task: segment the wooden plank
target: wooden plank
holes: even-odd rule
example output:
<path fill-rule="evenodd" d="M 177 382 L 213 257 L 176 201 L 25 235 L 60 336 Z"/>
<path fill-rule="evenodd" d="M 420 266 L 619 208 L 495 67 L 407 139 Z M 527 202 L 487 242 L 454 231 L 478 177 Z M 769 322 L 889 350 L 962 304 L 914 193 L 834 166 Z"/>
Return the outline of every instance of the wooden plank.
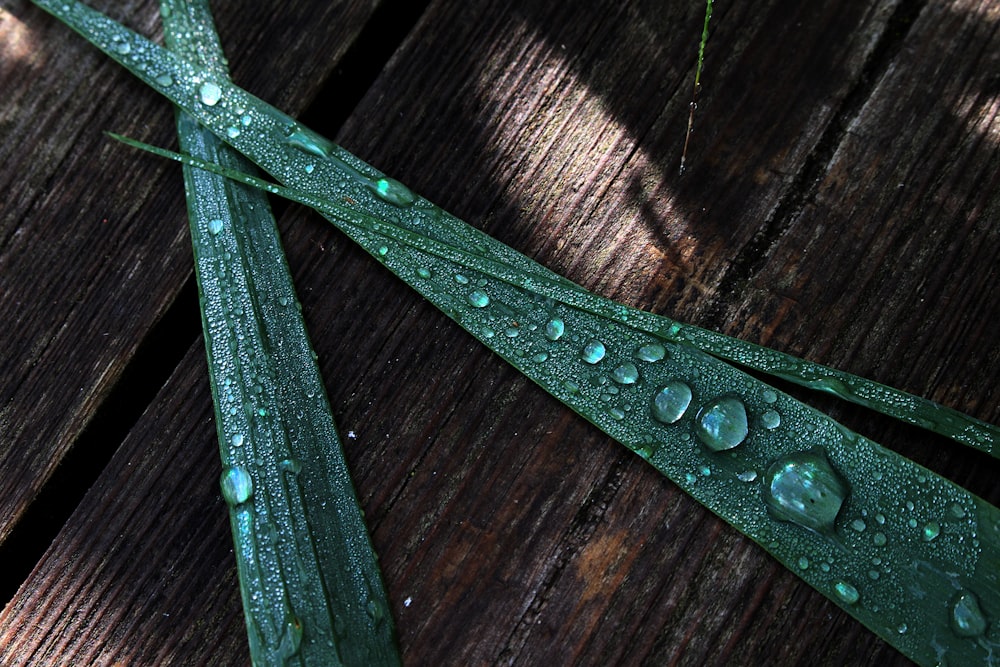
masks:
<path fill-rule="evenodd" d="M 32 499 L 79 437 L 143 340 L 191 275 L 191 253 L 183 207 L 183 188 L 170 165 L 147 160 L 135 165 L 131 150 L 108 141 L 102 131 L 110 129 L 165 145 L 172 141 L 172 111 L 158 96 L 28 2 L 17 2 L 0 14 L 7 49 L 0 73 L 0 87 L 5 91 L 0 120 L 5 130 L 0 135 L 0 186 L 5 194 L 0 220 L 0 316 L 6 324 L 0 349 L 0 466 L 6 473 L 0 481 L 0 543 L 5 539 Z M 221 8 L 219 19 L 230 28 L 224 38 L 244 85 L 296 111 L 314 96 L 371 12 L 373 3 L 299 3 L 279 8 L 298 20 L 275 21 L 266 14 L 240 12 L 238 7 Z M 113 14 L 150 34 L 157 28 L 155 2 L 112 4 Z M 254 46 L 262 38 L 287 47 L 265 50 Z M 308 57 L 321 49 L 327 54 L 318 64 Z"/>
<path fill-rule="evenodd" d="M 717 327 L 919 390 L 992 421 L 1000 419 L 994 386 L 999 364 L 990 327 L 997 306 L 975 295 L 995 293 L 997 237 L 988 224 L 997 208 L 995 127 L 988 58 L 996 51 L 991 21 L 972 3 L 926 3 L 911 26 L 908 5 L 889 22 L 896 3 L 844 2 L 808 7 L 782 0 L 719 8 L 690 170 L 682 179 L 676 172 L 701 9 L 696 3 L 666 11 L 660 3 L 434 3 L 341 134 L 341 142 L 445 206 L 577 281 L 634 305 Z M 408 664 L 907 664 L 906 660 L 629 454 L 520 378 L 310 214 L 293 207 L 282 220 L 289 257 L 388 584 Z M 7 656 L 85 657 L 96 664 L 247 664 L 221 506 L 211 499 L 217 474 L 204 375 L 194 349 L 0 620 Z M 836 413 L 997 502 L 996 465 L 932 437 L 847 408 Z M 924 85 L 936 77 L 945 84 L 930 95 Z M 913 184 L 899 192 L 899 173 Z"/>

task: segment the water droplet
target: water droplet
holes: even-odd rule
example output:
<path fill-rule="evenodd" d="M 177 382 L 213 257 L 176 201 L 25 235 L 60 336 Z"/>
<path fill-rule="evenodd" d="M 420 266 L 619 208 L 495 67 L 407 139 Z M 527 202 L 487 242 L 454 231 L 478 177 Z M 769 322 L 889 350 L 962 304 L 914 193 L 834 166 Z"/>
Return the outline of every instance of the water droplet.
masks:
<path fill-rule="evenodd" d="M 221 100 L 222 94 L 221 88 L 213 82 L 204 82 L 199 88 L 199 98 L 202 103 L 208 106 L 214 106 Z"/>
<path fill-rule="evenodd" d="M 881 532 L 878 532 L 873 535 L 873 543 L 877 546 L 885 546 L 887 542 L 887 538 L 885 534 Z"/>
<path fill-rule="evenodd" d="M 886 519 L 884 515 L 880 513 L 876 513 L 875 518 L 876 522 L 880 525 L 884 525 L 886 521 Z"/>
<path fill-rule="evenodd" d="M 156 76 L 154 80 L 157 85 L 164 87 L 168 87 L 173 85 L 174 81 L 170 74 L 166 73 L 163 73 Z"/>
<path fill-rule="evenodd" d="M 861 519 L 855 519 L 850 524 L 853 529 L 859 532 L 863 532 L 866 528 L 865 522 Z"/>
<path fill-rule="evenodd" d="M 696 432 L 700 440 L 714 451 L 722 451 L 736 447 L 744 441 L 748 434 L 748 422 L 746 410 L 742 402 L 737 398 L 729 396 L 723 396 L 702 407 L 698 415 L 696 427 Z"/>
<path fill-rule="evenodd" d="M 429 279 L 432 275 L 430 270 L 426 268 L 421 267 L 416 270 L 418 277 L 425 279 Z"/>
<path fill-rule="evenodd" d="M 236 434 L 231 437 L 231 442 L 234 447 L 238 447 L 242 446 L 245 437 L 241 434 Z"/>
<path fill-rule="evenodd" d="M 284 631 L 277 650 L 278 656 L 284 661 L 294 656 L 299 652 L 301 645 L 303 633 L 303 629 L 302 622 L 293 615 L 289 614 L 286 618 Z"/>
<path fill-rule="evenodd" d="M 906 623 L 901 623 L 897 628 L 898 635 L 899 634 L 904 634 L 908 631 L 908 627 Z"/>
<path fill-rule="evenodd" d="M 803 556 L 799 558 L 797 563 L 799 568 L 805 571 L 809 566 L 809 562 L 807 558 Z"/>
<path fill-rule="evenodd" d="M 606 349 L 603 343 L 595 339 L 592 339 L 586 344 L 581 353 L 582 360 L 590 364 L 596 364 L 602 360 L 606 354 Z"/>
<path fill-rule="evenodd" d="M 775 429 L 780 425 L 781 421 L 779 413 L 773 410 L 768 410 L 763 413 L 760 418 L 762 426 L 766 429 L 771 430 Z"/>
<path fill-rule="evenodd" d="M 300 473 L 302 469 L 301 463 L 296 459 L 284 459 L 279 464 L 279 468 L 283 471 L 296 475 Z"/>
<path fill-rule="evenodd" d="M 949 514 L 957 519 L 962 519 L 966 517 L 966 512 L 964 508 L 958 503 L 952 503 L 949 509 Z"/>
<path fill-rule="evenodd" d="M 241 130 L 237 127 L 231 126 L 226 129 L 226 133 L 229 138 L 236 138 L 241 134 Z"/>
<path fill-rule="evenodd" d="M 988 621 L 981 608 L 978 598 L 973 592 L 963 589 L 956 594 L 951 603 L 950 623 L 955 634 L 961 637 L 974 637 L 984 635 L 988 626 Z"/>
<path fill-rule="evenodd" d="M 562 337 L 565 329 L 563 320 L 557 319 L 553 319 L 548 321 L 545 327 L 545 335 L 550 341 L 555 341 Z"/>
<path fill-rule="evenodd" d="M 678 380 L 669 381 L 652 399 L 652 416 L 657 420 L 663 423 L 670 424 L 676 423 L 685 413 L 692 400 L 692 391 L 688 385 Z"/>
<path fill-rule="evenodd" d="M 252 116 L 248 115 L 249 114 L 245 114 L 240 117 L 240 123 L 245 127 L 251 126 L 252 121 Z"/>
<path fill-rule="evenodd" d="M 546 361 L 549 355 L 545 352 L 539 352 L 531 357 L 532 361 L 540 363 Z"/>
<path fill-rule="evenodd" d="M 330 157 L 333 148 L 333 144 L 324 138 L 309 131 L 302 129 L 294 129 L 285 139 L 285 143 L 291 147 L 312 155 L 326 159 Z"/>
<path fill-rule="evenodd" d="M 224 224 L 221 219 L 213 219 L 208 222 L 208 230 L 212 235 L 216 235 L 222 231 Z"/>
<path fill-rule="evenodd" d="M 394 179 L 383 177 L 374 182 L 373 189 L 376 195 L 383 200 L 396 206 L 403 207 L 412 205 L 416 200 L 416 195 L 407 187 L 400 182 Z"/>
<path fill-rule="evenodd" d="M 740 481 L 747 482 L 754 482 L 757 478 L 757 472 L 753 470 L 743 471 L 745 472 L 738 473 L 737 477 Z"/>
<path fill-rule="evenodd" d="M 309 164 L 304 167 L 304 171 L 308 174 L 312 174 L 315 170 L 315 165 L 311 164 Z"/>
<path fill-rule="evenodd" d="M 475 290 L 467 295 L 468 302 L 474 307 L 479 308 L 485 308 L 490 302 L 490 297 L 484 292 L 479 290 Z"/>
<path fill-rule="evenodd" d="M 614 381 L 620 384 L 626 385 L 633 384 L 639 379 L 639 372 L 636 366 L 630 362 L 626 362 L 614 370 L 611 376 Z"/>
<path fill-rule="evenodd" d="M 847 484 L 829 463 L 823 450 L 818 448 L 806 451 L 792 453 L 776 459 L 765 472 L 763 496 L 766 505 L 773 515 L 780 520 L 788 521 L 818 532 L 832 532 L 836 518 L 849 492 Z"/>
<path fill-rule="evenodd" d="M 131 45 L 127 41 L 118 42 L 115 46 L 115 50 L 120 54 L 125 55 L 131 52 Z"/>
<path fill-rule="evenodd" d="M 383 245 L 384 246 L 380 246 L 377 250 L 378 255 L 384 257 L 388 252 L 388 247 Z"/>
<path fill-rule="evenodd" d="M 465 285 L 469 283 L 469 278 L 462 274 L 455 274 L 454 278 L 456 282 L 460 284 Z"/>
<path fill-rule="evenodd" d="M 762 391 L 761 396 L 762 399 L 765 403 L 772 404 L 776 402 L 778 397 L 776 392 L 770 389 L 766 389 Z"/>
<path fill-rule="evenodd" d="M 224 470 L 220 479 L 220 484 L 223 497 L 230 504 L 235 506 L 247 501 L 251 496 L 253 489 L 253 484 L 249 473 L 245 468 L 239 467 L 229 467 Z"/>
<path fill-rule="evenodd" d="M 939 523 L 936 521 L 930 521 L 923 527 L 922 536 L 923 540 L 929 542 L 938 537 L 941 531 Z"/>
<path fill-rule="evenodd" d="M 666 349 L 663 345 L 656 343 L 641 346 L 635 354 L 638 359 L 649 362 L 656 362 L 665 358 L 666 354 Z"/>
<path fill-rule="evenodd" d="M 837 598 L 843 603 L 851 605 L 857 603 L 860 597 L 858 590 L 852 585 L 843 581 L 839 581 L 834 584 L 834 592 Z"/>

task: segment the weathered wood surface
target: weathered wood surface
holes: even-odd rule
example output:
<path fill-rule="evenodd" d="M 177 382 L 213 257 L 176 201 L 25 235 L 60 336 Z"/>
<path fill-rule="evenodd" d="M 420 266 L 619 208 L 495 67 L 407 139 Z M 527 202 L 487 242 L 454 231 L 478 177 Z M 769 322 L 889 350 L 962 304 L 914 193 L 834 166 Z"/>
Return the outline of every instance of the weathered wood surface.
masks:
<path fill-rule="evenodd" d="M 387 52 L 384 25 L 411 4 L 385 0 L 372 14 L 368 3 L 269 3 L 251 12 L 239 3 L 216 3 L 219 26 L 239 84 L 280 105 L 339 137 L 339 142 L 441 205 L 587 287 L 624 302 L 754 340 L 928 396 L 995 423 L 1000 420 L 996 334 L 1000 204 L 997 11 L 987 2 L 758 2 L 718 6 L 687 173 L 677 173 L 703 8 L 698 2 L 431 1 L 376 79 L 364 80 L 376 52 Z M 5 583 L 12 598 L 0 618 L 0 664 L 248 664 L 225 513 L 217 492 L 219 467 L 201 342 L 191 330 L 190 260 L 179 171 L 106 142 L 104 128 L 170 144 L 169 106 L 26 2 L 1 0 L 0 227 L 0 392 L 0 537 L 4 556 L 38 563 Z M 843 665 L 908 664 L 906 660 L 630 454 L 521 378 L 309 212 L 288 206 L 281 219 L 289 260 L 384 571 L 407 664 L 612 664 Z M 997 464 L 923 432 L 821 398 L 820 404 L 856 428 L 998 503 Z M 101 461 L 71 514 L 49 548 L 30 537 L 47 518 L 33 498 L 60 499 L 61 485 L 92 456 Z M 149 395 L 133 423 L 117 424 L 107 402 L 121 384 Z M 150 35 L 156 32 L 153 3 L 135 2 L 108 10 Z M 162 339 L 179 349 L 160 376 L 140 350 Z"/>

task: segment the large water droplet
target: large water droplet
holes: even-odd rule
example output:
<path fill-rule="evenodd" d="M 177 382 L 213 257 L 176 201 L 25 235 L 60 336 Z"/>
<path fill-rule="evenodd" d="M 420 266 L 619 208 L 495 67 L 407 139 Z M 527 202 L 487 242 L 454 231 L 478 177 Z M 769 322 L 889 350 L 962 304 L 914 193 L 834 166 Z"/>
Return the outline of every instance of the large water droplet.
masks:
<path fill-rule="evenodd" d="M 769 466 L 764 477 L 763 498 L 769 510 L 778 519 L 791 522 L 818 532 L 832 532 L 836 518 L 849 492 L 848 485 L 829 463 L 823 450 L 818 447 L 807 451 L 791 453 L 776 460 Z"/>
<path fill-rule="evenodd" d="M 641 346 L 636 352 L 636 357 L 642 361 L 655 362 L 662 360 L 666 355 L 666 349 L 663 345 L 656 343 Z"/>
<path fill-rule="evenodd" d="M 839 600 L 846 604 L 852 605 L 858 602 L 860 596 L 858 591 L 852 584 L 842 581 L 838 581 L 834 586 L 834 593 Z"/>
<path fill-rule="evenodd" d="M 974 637 L 984 635 L 988 626 L 988 621 L 980 606 L 979 601 L 975 594 L 967 590 L 962 590 L 952 599 L 951 606 L 950 624 L 953 630 L 959 637 Z"/>
<path fill-rule="evenodd" d="M 202 83 L 198 91 L 200 101 L 207 106 L 214 106 L 221 100 L 222 94 L 222 89 L 216 84 L 210 81 Z"/>
<path fill-rule="evenodd" d="M 728 450 L 737 446 L 744 441 L 748 434 L 748 419 L 744 404 L 737 397 L 725 396 L 715 400 L 704 406 L 699 413 L 696 426 L 696 432 L 700 440 L 714 451 Z"/>
<path fill-rule="evenodd" d="M 467 295 L 468 302 L 474 307 L 479 308 L 485 308 L 490 302 L 489 296 L 484 292 L 480 290 L 475 290 Z"/>
<path fill-rule="evenodd" d="M 565 329 L 563 320 L 557 319 L 553 319 L 548 321 L 545 327 L 545 335 L 550 341 L 555 341 L 562 337 Z"/>
<path fill-rule="evenodd" d="M 652 415 L 656 420 L 668 424 L 672 424 L 678 421 L 686 411 L 692 400 L 692 391 L 688 385 L 678 380 L 669 381 L 652 399 Z"/>
<path fill-rule="evenodd" d="M 224 470 L 220 479 L 220 485 L 223 496 L 227 503 L 235 506 L 247 501 L 253 493 L 253 484 L 249 473 L 244 467 L 229 467 Z"/>
<path fill-rule="evenodd" d="M 582 359 L 587 363 L 592 364 L 596 364 L 602 360 L 606 354 L 606 349 L 603 343 L 595 339 L 592 339 L 586 344 L 581 352 Z"/>
<path fill-rule="evenodd" d="M 939 523 L 936 521 L 929 521 L 924 527 L 922 533 L 922 538 L 926 541 L 932 541 L 938 537 L 941 531 Z"/>
<path fill-rule="evenodd" d="M 383 200 L 397 206 L 404 207 L 412 205 L 416 199 L 416 195 L 406 186 L 400 182 L 394 179 L 383 177 L 374 182 L 372 188 L 376 195 Z"/>
<path fill-rule="evenodd" d="M 216 235 L 222 231 L 224 224 L 221 219 L 213 219 L 208 222 L 208 230 L 212 235 Z"/>
<path fill-rule="evenodd" d="M 285 143 L 292 147 L 302 151 L 325 159 L 330 157 L 333 148 L 333 144 L 324 138 L 311 132 L 308 132 L 302 129 L 294 129 L 285 139 Z"/>
<path fill-rule="evenodd" d="M 636 366 L 630 362 L 626 362 L 614 370 L 611 376 L 614 381 L 622 385 L 634 384 L 639 378 L 639 372 Z"/>
<path fill-rule="evenodd" d="M 174 81 L 169 73 L 163 73 L 156 76 L 154 80 L 157 84 L 163 87 L 168 87 L 173 85 Z"/>
<path fill-rule="evenodd" d="M 780 426 L 781 421 L 780 414 L 773 410 L 766 410 L 761 416 L 761 425 L 766 429 L 773 430 Z"/>

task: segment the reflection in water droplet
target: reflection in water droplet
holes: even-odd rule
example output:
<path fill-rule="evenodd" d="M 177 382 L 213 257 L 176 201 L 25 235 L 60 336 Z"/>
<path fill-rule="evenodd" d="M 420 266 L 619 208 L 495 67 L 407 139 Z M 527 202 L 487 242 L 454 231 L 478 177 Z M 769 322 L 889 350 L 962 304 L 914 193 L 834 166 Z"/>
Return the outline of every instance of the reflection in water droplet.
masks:
<path fill-rule="evenodd" d="M 590 364 L 596 364 L 602 360 L 606 354 L 606 349 L 603 343 L 595 339 L 592 339 L 586 344 L 581 353 L 582 360 Z"/>
<path fill-rule="evenodd" d="M 245 468 L 239 467 L 229 467 L 224 470 L 220 479 L 220 483 L 222 494 L 227 503 L 235 506 L 248 500 L 252 494 L 253 488 L 252 480 L 249 473 Z"/>
<path fill-rule="evenodd" d="M 851 605 L 856 603 L 860 597 L 858 590 L 852 585 L 843 581 L 838 581 L 834 586 L 834 592 L 837 598 L 844 603 Z"/>
<path fill-rule="evenodd" d="M 373 190 L 380 199 L 396 206 L 405 207 L 412 205 L 416 200 L 416 195 L 407 187 L 400 182 L 394 179 L 383 177 L 374 182 L 373 186 Z"/>
<path fill-rule="evenodd" d="M 547 338 L 552 341 L 555 341 L 561 338 L 565 329 L 563 320 L 557 319 L 552 319 L 547 322 L 544 333 Z"/>
<path fill-rule="evenodd" d="M 642 361 L 655 362 L 662 360 L 666 355 L 666 350 L 664 346 L 660 344 L 655 343 L 641 346 L 636 352 L 636 357 Z"/>
<path fill-rule="evenodd" d="M 791 453 L 774 461 L 765 472 L 763 495 L 765 503 L 773 515 L 780 520 L 788 521 L 818 532 L 832 532 L 836 518 L 849 492 L 847 484 L 829 463 L 823 450 L 816 448 L 808 451 Z"/>
<path fill-rule="evenodd" d="M 634 384 L 639 378 L 639 372 L 636 366 L 630 362 L 626 362 L 614 370 L 611 376 L 614 381 L 622 385 Z"/>
<path fill-rule="evenodd" d="M 652 416 L 657 420 L 663 423 L 670 424 L 676 423 L 685 413 L 692 400 L 692 391 L 688 385 L 678 380 L 669 381 L 652 399 Z"/>
<path fill-rule="evenodd" d="M 714 451 L 721 451 L 733 448 L 742 443 L 748 435 L 748 422 L 746 410 L 742 402 L 737 398 L 729 396 L 724 396 L 713 401 L 703 407 L 699 413 L 696 426 L 696 432 L 700 440 Z"/>
<path fill-rule="evenodd" d="M 984 635 L 988 626 L 988 621 L 981 608 L 978 598 L 973 592 L 963 589 L 952 599 L 951 606 L 950 624 L 955 634 L 961 637 L 974 637 Z"/>
<path fill-rule="evenodd" d="M 202 103 L 208 106 L 214 106 L 219 102 L 222 96 L 222 91 L 219 86 L 212 82 L 204 82 L 199 88 L 199 98 Z"/>
<path fill-rule="evenodd" d="M 468 294 L 467 299 L 472 306 L 478 308 L 483 308 L 490 304 L 490 298 L 486 293 L 480 290 L 475 290 Z"/>

